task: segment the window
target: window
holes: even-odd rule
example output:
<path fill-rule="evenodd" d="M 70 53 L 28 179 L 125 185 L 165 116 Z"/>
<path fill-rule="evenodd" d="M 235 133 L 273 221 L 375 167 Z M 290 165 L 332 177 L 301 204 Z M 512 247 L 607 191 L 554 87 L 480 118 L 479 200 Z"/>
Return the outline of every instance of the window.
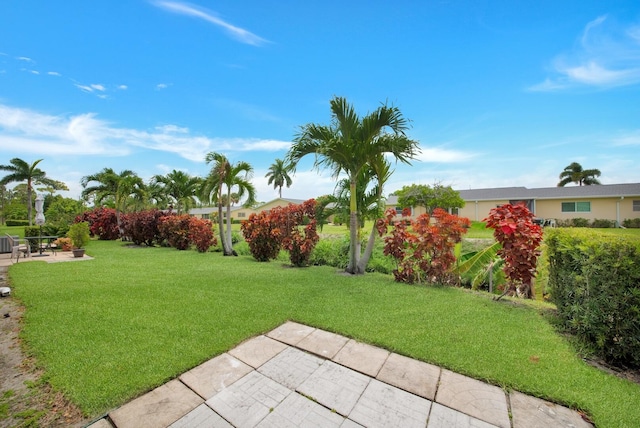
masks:
<path fill-rule="evenodd" d="M 202 214 L 202 219 L 210 219 L 210 214 Z"/>
<path fill-rule="evenodd" d="M 639 212 L 640 210 L 640 200 L 633 200 L 633 206 L 632 210 L 635 212 Z"/>
<path fill-rule="evenodd" d="M 591 212 L 590 206 L 590 202 L 561 202 L 561 212 Z"/>
<path fill-rule="evenodd" d="M 397 206 L 395 208 L 397 217 L 398 216 L 402 216 L 404 208 Z M 409 215 L 410 217 L 413 213 L 413 209 L 411 208 L 409 208 Z"/>
<path fill-rule="evenodd" d="M 237 216 L 239 218 L 244 218 L 246 217 L 246 213 L 242 212 L 239 212 Z"/>

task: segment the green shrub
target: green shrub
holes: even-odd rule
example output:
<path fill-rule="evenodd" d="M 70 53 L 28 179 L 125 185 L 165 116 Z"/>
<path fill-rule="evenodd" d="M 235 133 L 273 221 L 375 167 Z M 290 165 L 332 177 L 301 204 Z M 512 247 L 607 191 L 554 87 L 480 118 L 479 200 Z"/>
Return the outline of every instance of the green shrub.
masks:
<path fill-rule="evenodd" d="M 6 222 L 6 226 L 28 226 L 29 223 L 28 220 L 11 220 L 7 219 Z"/>
<path fill-rule="evenodd" d="M 626 228 L 640 228 L 640 218 L 636 218 L 632 219 L 624 219 L 622 225 Z"/>
<path fill-rule="evenodd" d="M 571 227 L 589 227 L 589 220 L 584 218 L 575 218 L 571 219 Z"/>
<path fill-rule="evenodd" d="M 339 238 L 321 239 L 316 245 L 310 256 L 309 264 L 316 265 L 326 265 L 341 268 L 343 269 L 347 267 L 349 256 L 349 241 L 348 237 Z"/>
<path fill-rule="evenodd" d="M 599 355 L 609 361 L 640 368 L 640 240 L 634 237 L 614 235 L 589 230 L 549 229 L 546 241 L 548 249 L 549 271 L 549 283 L 552 299 L 556 305 L 564 326 L 581 338 L 594 346 Z"/>
<path fill-rule="evenodd" d="M 24 230 L 24 234 L 25 238 L 32 237 L 36 237 L 40 236 L 41 232 L 40 226 L 25 226 Z M 28 241 L 30 245 L 32 253 L 38 251 L 38 240 L 34 239 L 29 239 Z M 44 235 L 46 234 L 43 230 L 42 234 Z"/>
<path fill-rule="evenodd" d="M 90 239 L 89 224 L 88 222 L 82 221 L 74 224 L 70 226 L 67 236 L 71 239 L 73 244 L 73 248 L 80 249 L 87 245 Z"/>
<path fill-rule="evenodd" d="M 602 219 L 594 219 L 592 223 L 591 222 L 591 227 L 596 228 L 614 228 L 615 226 L 615 222 L 614 220 Z"/>

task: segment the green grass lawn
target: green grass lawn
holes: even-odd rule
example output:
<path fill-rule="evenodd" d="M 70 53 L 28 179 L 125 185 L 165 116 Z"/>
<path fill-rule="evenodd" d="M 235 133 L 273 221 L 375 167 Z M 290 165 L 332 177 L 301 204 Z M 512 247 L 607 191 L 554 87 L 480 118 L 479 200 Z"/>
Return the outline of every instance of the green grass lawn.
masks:
<path fill-rule="evenodd" d="M 44 371 L 47 380 L 91 416 L 99 415 L 157 386 L 250 337 L 271 330 L 288 319 L 325 329 L 499 385 L 586 410 L 600 427 L 640 427 L 640 386 L 604 373 L 585 364 L 564 338 L 557 334 L 543 315 L 544 304 L 532 306 L 493 301 L 486 295 L 452 288 L 411 286 L 395 283 L 390 275 L 372 274 L 355 277 L 340 274 L 332 267 L 288 268 L 280 262 L 259 263 L 248 257 L 224 257 L 218 253 L 201 253 L 163 248 L 129 248 L 120 243 L 92 241 L 86 249 L 96 260 L 53 264 L 34 262 L 13 265 L 9 273 L 15 295 L 26 306 L 22 337 Z"/>

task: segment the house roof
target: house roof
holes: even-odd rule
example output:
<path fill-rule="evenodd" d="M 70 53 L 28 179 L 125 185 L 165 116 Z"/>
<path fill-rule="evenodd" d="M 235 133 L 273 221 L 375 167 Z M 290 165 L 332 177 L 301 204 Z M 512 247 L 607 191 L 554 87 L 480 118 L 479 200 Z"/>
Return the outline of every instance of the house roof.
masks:
<path fill-rule="evenodd" d="M 636 197 L 640 196 L 640 183 L 629 183 L 625 184 L 555 187 L 545 188 L 537 188 L 529 189 L 525 187 L 511 187 L 503 188 L 463 190 L 459 191 L 461 198 L 466 201 L 495 200 L 555 199 L 578 198 L 600 198 L 623 197 Z"/>
<path fill-rule="evenodd" d="M 640 197 L 640 183 L 628 183 L 626 184 L 596 185 L 582 186 L 573 186 L 542 188 L 511 187 L 459 190 L 460 197 L 466 201 L 520 200 L 537 199 L 535 200 L 546 199 L 590 198 L 633 197 Z M 387 205 L 397 205 L 398 198 L 394 195 L 390 195 L 387 199 Z"/>

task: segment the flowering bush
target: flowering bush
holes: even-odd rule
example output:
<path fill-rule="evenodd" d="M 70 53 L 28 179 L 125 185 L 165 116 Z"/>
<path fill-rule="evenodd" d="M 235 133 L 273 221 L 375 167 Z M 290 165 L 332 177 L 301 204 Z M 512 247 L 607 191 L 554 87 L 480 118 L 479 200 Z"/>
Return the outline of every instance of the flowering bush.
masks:
<path fill-rule="evenodd" d="M 542 240 L 542 228 L 533 222 L 533 214 L 522 204 L 506 204 L 490 210 L 488 217 L 483 220 L 489 228 L 494 228 L 494 237 L 503 246 L 497 253 L 504 261 L 504 271 L 510 283 L 504 294 L 515 293 L 531 299 L 534 295 L 533 288 L 533 280 L 536 271 L 537 259 L 540 254 L 538 248 Z"/>
<path fill-rule="evenodd" d="M 63 251 L 71 251 L 73 247 L 72 243 L 71 238 L 65 237 L 60 237 L 54 241 L 54 244 Z"/>
<path fill-rule="evenodd" d="M 455 261 L 454 250 L 455 244 L 461 241 L 463 235 L 470 224 L 468 219 L 452 215 L 441 209 L 435 209 L 431 217 L 427 214 L 420 215 L 416 220 L 409 222 L 405 219 L 394 222 L 396 214 L 395 209 L 388 209 L 386 213 L 386 218 L 378 220 L 376 226 L 381 236 L 385 234 L 389 225 L 395 226 L 390 235 L 385 238 L 384 254 L 393 257 L 396 261 L 397 267 L 393 272 L 396 281 L 408 283 L 424 282 L 446 284 L 455 282 L 456 278 L 450 271 Z M 408 212 L 403 211 L 403 217 L 407 216 Z M 412 231 L 407 227 L 411 225 Z"/>

